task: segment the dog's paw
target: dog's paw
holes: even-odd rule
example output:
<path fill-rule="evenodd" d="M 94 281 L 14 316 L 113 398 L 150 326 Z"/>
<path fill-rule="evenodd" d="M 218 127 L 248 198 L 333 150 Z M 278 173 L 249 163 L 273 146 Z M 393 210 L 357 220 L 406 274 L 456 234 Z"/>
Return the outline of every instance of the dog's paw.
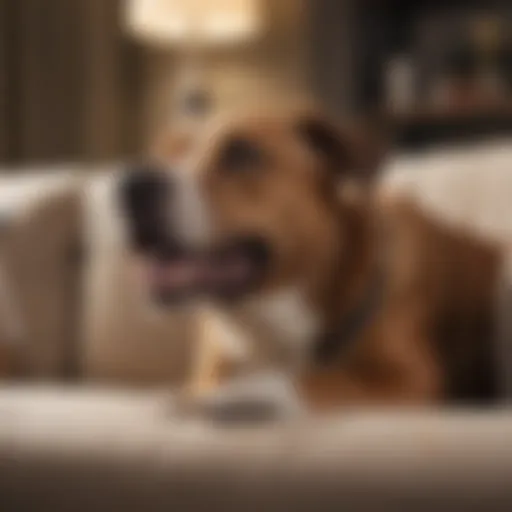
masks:
<path fill-rule="evenodd" d="M 183 418 L 200 418 L 223 424 L 251 424 L 294 418 L 303 412 L 302 405 L 287 383 L 272 381 L 265 379 L 253 379 L 235 382 L 221 388 L 201 393 L 186 390 L 178 394 L 173 405 L 175 414 Z"/>

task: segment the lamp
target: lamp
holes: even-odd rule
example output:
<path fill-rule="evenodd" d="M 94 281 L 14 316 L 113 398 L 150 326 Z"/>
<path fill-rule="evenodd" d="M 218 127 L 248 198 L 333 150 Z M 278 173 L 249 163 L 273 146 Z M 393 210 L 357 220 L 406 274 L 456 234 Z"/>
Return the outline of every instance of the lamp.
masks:
<path fill-rule="evenodd" d="M 183 58 L 178 73 L 178 90 L 180 105 L 190 113 L 203 113 L 211 103 L 211 93 L 205 85 L 203 56 L 206 49 L 224 47 L 252 39 L 258 34 L 261 24 L 258 0 L 126 0 L 125 22 L 128 32 L 138 39 L 155 46 L 166 47 L 172 46 L 180 49 Z"/>
<path fill-rule="evenodd" d="M 214 46 L 230 44 L 249 39 L 258 33 L 260 21 L 257 0 L 128 0 L 126 19 L 128 29 L 137 37 L 152 44 L 167 45 L 192 44 L 196 46 Z"/>

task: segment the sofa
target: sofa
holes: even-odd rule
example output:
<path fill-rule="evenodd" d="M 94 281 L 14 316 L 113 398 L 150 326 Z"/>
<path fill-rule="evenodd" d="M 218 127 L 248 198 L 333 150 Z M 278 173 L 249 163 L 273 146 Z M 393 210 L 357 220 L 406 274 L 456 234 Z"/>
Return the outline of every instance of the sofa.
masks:
<path fill-rule="evenodd" d="M 0 511 L 55 511 L 264 510 L 510 510 L 512 506 L 512 415 L 505 404 L 499 409 L 484 411 L 439 410 L 342 412 L 332 417 L 304 417 L 265 423 L 224 425 L 197 418 L 184 418 L 175 412 L 171 391 L 181 384 L 190 367 L 199 329 L 207 328 L 222 338 L 234 332 L 214 311 L 155 312 L 149 309 L 132 275 L 123 242 L 123 232 L 114 198 L 116 181 L 123 165 L 114 163 L 97 170 L 67 165 L 55 170 L 36 169 L 19 174 L 4 173 L 0 179 L 0 219 L 6 218 L 0 234 L 0 290 L 8 299 L 0 304 L 0 349 L 12 356 L 11 377 L 0 384 Z M 468 147 L 439 149 L 412 155 L 392 155 L 381 180 L 387 194 L 407 194 L 435 216 L 467 226 L 499 241 L 512 240 L 512 140 L 493 140 Z"/>

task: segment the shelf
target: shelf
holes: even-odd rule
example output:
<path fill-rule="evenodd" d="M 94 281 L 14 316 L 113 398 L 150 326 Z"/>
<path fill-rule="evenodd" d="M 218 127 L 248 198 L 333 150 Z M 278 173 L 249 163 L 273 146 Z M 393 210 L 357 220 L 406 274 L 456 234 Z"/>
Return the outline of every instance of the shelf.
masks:
<path fill-rule="evenodd" d="M 472 111 L 462 110 L 458 111 L 441 109 L 417 109 L 402 114 L 388 113 L 385 117 L 386 123 L 395 132 L 395 140 L 398 146 L 404 149 L 421 149 L 433 145 L 450 143 L 457 144 L 466 143 L 483 138 L 512 136 L 512 105 L 503 105 L 503 106 L 486 109 L 479 109 Z"/>

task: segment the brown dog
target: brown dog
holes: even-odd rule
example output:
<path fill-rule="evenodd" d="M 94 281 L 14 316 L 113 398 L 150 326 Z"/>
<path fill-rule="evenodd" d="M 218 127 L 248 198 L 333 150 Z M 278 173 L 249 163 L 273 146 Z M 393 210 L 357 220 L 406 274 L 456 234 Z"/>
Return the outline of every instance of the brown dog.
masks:
<path fill-rule="evenodd" d="M 219 126 L 179 158 L 171 159 L 164 152 L 149 164 L 128 174 L 123 184 L 122 196 L 137 254 L 147 267 L 149 287 L 156 298 L 169 304 L 200 296 L 210 298 L 259 339 L 271 341 L 257 348 L 277 351 L 291 372 L 300 399 L 310 407 L 324 410 L 351 404 L 422 404 L 448 402 L 486 402 L 496 397 L 492 336 L 495 290 L 501 267 L 501 252 L 490 244 L 431 220 L 407 202 L 384 201 L 369 173 L 377 163 L 373 152 L 317 114 L 283 114 L 244 116 Z M 226 357 L 206 339 L 200 350 L 203 355 L 191 388 L 209 389 L 225 377 Z"/>

